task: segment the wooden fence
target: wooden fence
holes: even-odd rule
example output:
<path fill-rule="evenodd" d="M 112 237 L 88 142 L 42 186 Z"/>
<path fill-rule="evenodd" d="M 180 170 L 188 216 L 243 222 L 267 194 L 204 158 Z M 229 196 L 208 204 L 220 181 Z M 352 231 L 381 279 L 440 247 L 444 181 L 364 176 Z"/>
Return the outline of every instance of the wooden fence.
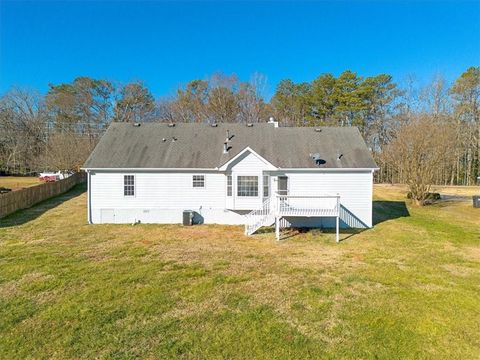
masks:
<path fill-rule="evenodd" d="M 16 191 L 8 192 L 10 193 L 0 194 L 0 219 L 18 210 L 28 208 L 40 202 L 63 193 L 69 190 L 77 184 L 85 181 L 85 173 L 77 173 L 67 178 L 54 182 L 45 183 Z"/>

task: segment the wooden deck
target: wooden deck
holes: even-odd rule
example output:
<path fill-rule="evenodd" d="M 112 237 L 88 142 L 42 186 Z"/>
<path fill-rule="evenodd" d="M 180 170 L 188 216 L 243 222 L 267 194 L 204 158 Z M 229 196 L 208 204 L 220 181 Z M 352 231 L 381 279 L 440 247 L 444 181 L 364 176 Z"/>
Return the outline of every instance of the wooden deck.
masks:
<path fill-rule="evenodd" d="M 334 195 L 311 196 L 307 195 L 282 195 L 277 194 L 265 200 L 261 208 L 257 209 L 246 215 L 245 232 L 247 235 L 251 235 L 256 231 L 263 226 L 269 226 L 275 223 L 276 236 L 277 240 L 280 238 L 281 222 L 280 220 L 285 217 L 332 217 L 336 218 L 336 240 L 339 241 L 339 224 L 340 202 L 340 195 Z"/>

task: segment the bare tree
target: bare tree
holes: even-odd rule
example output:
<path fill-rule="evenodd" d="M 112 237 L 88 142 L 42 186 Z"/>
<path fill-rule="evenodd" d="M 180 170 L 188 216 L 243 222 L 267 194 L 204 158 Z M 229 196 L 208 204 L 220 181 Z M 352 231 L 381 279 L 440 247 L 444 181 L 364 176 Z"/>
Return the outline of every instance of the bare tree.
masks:
<path fill-rule="evenodd" d="M 474 178 L 480 174 L 480 67 L 471 67 L 460 76 L 455 82 L 450 91 L 453 98 L 456 116 L 458 125 L 464 135 L 462 138 L 464 147 L 463 156 L 465 172 L 463 182 L 468 185 L 474 182 Z M 458 179 L 460 174 L 456 174 Z"/>
<path fill-rule="evenodd" d="M 61 171 L 66 171 L 70 170 L 75 171 L 79 171 L 80 168 L 84 163 L 93 149 L 94 147 L 89 138 L 88 135 L 79 135 L 72 132 L 58 132 L 50 136 L 47 147 L 39 159 L 39 167 L 42 169 Z"/>
<path fill-rule="evenodd" d="M 402 90 L 400 93 L 398 105 L 399 114 L 407 117 L 420 112 L 420 105 L 421 99 L 420 92 L 416 76 L 413 74 L 408 74 L 401 82 L 400 86 Z"/>
<path fill-rule="evenodd" d="M 451 123 L 451 119 L 446 117 L 442 118 L 435 117 L 431 115 L 417 115 L 409 118 L 408 121 L 400 125 L 395 131 L 394 138 L 386 148 L 383 154 L 387 163 L 394 167 L 397 172 L 401 174 L 403 180 L 408 186 L 413 200 L 420 205 L 424 205 L 430 189 L 443 162 L 452 161 L 455 142 L 454 130 Z"/>
<path fill-rule="evenodd" d="M 238 78 L 234 75 L 229 76 L 219 73 L 213 75 L 209 81 L 209 88 L 207 108 L 208 112 L 208 117 L 211 121 L 224 123 L 229 122 L 233 122 L 236 120 L 239 110 L 239 108 L 235 94 L 238 87 Z"/>
<path fill-rule="evenodd" d="M 263 119 L 267 118 L 269 114 L 266 114 L 266 107 L 263 100 L 267 82 L 267 79 L 263 74 L 255 73 L 249 82 L 240 83 L 239 89 L 236 95 L 238 106 L 238 120 L 245 123 L 250 122 L 260 122 L 263 117 Z"/>
<path fill-rule="evenodd" d="M 424 111 L 434 115 L 438 115 L 445 114 L 450 112 L 450 105 L 449 92 L 448 85 L 442 75 L 437 74 L 430 83 L 421 89 L 419 99 L 423 103 Z"/>
<path fill-rule="evenodd" d="M 178 89 L 176 99 L 170 102 L 169 110 L 175 120 L 175 121 L 191 123 L 192 122 L 205 122 L 208 116 L 207 111 L 207 107 L 209 92 L 209 85 L 207 80 L 193 80 L 186 85 L 184 89 Z"/>
<path fill-rule="evenodd" d="M 174 107 L 175 105 L 175 100 L 169 99 L 171 98 L 163 97 L 165 98 L 161 98 L 156 101 L 156 115 L 157 115 L 155 120 L 158 121 L 173 122 L 178 121 L 175 111 Z"/>
<path fill-rule="evenodd" d="M 46 119 L 45 108 L 42 99 L 36 92 L 24 89 L 14 88 L 0 98 L 0 165 L 9 172 L 18 173 L 26 173 L 31 171 L 35 167 L 35 163 L 38 156 L 47 140 L 46 127 Z"/>

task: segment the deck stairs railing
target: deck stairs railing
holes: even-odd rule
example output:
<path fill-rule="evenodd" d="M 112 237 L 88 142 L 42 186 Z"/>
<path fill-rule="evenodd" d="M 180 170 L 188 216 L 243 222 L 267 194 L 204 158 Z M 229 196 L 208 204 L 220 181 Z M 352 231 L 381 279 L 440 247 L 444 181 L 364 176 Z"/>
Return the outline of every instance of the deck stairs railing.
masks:
<path fill-rule="evenodd" d="M 256 209 L 245 215 L 245 233 L 250 236 L 263 226 L 270 226 L 275 222 L 276 218 L 281 219 L 285 217 L 339 217 L 340 207 L 340 195 L 307 196 L 285 195 L 277 194 L 265 200 L 260 208 Z"/>
<path fill-rule="evenodd" d="M 271 197 L 265 199 L 261 207 L 245 215 L 245 235 L 251 235 L 259 229 L 264 226 L 269 226 L 273 224 L 275 220 L 275 213 L 271 207 L 272 199 Z"/>

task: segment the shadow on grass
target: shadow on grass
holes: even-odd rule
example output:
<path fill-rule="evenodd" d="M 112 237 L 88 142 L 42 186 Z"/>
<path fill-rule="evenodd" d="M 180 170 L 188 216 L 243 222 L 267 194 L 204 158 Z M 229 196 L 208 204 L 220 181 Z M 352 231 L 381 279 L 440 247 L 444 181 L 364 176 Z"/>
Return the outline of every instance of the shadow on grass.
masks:
<path fill-rule="evenodd" d="M 280 241 L 288 239 L 296 236 L 302 234 L 311 233 L 328 234 L 332 235 L 334 240 L 336 233 L 336 229 L 326 228 L 321 229 L 319 228 L 292 228 L 285 231 L 287 232 L 280 236 Z M 359 234 L 367 229 L 359 229 L 349 228 L 347 229 L 340 229 L 340 242 L 344 241 L 355 235 Z"/>
<path fill-rule="evenodd" d="M 12 214 L 11 214 L 4 218 L 0 219 L 0 228 L 4 228 L 14 226 L 21 225 L 31 221 L 35 219 L 51 209 L 52 209 L 60 205 L 64 202 L 76 197 L 80 195 L 86 191 L 86 183 L 81 183 L 83 184 L 78 184 L 68 191 L 62 194 L 38 203 L 27 209 L 19 210 Z"/>
<path fill-rule="evenodd" d="M 373 226 L 389 220 L 411 216 L 404 201 L 373 201 Z M 322 234 L 335 234 L 336 230 L 333 228 L 299 228 L 294 227 L 283 229 L 280 240 L 285 240 L 301 234 L 312 232 L 319 232 Z M 365 228 L 340 228 L 340 234 L 341 238 L 340 241 L 344 241 L 366 230 Z M 256 234 L 267 234 L 276 232 L 274 227 L 266 227 L 260 229 Z M 348 212 L 352 217 L 353 213 Z"/>
<path fill-rule="evenodd" d="M 321 234 L 330 234 L 335 236 L 336 232 L 335 228 L 312 228 L 292 227 L 287 228 L 283 228 L 281 231 L 280 240 L 281 241 L 303 234 L 311 233 L 314 234 L 316 233 Z M 355 235 L 365 231 L 365 229 L 346 228 L 340 229 L 340 234 L 341 238 L 340 241 L 346 240 Z M 255 234 L 275 234 L 275 228 L 272 226 L 260 228 Z"/>
<path fill-rule="evenodd" d="M 373 224 L 374 226 L 385 221 L 386 221 L 403 217 L 409 217 L 410 214 L 406 205 L 405 201 L 373 201 Z"/>

